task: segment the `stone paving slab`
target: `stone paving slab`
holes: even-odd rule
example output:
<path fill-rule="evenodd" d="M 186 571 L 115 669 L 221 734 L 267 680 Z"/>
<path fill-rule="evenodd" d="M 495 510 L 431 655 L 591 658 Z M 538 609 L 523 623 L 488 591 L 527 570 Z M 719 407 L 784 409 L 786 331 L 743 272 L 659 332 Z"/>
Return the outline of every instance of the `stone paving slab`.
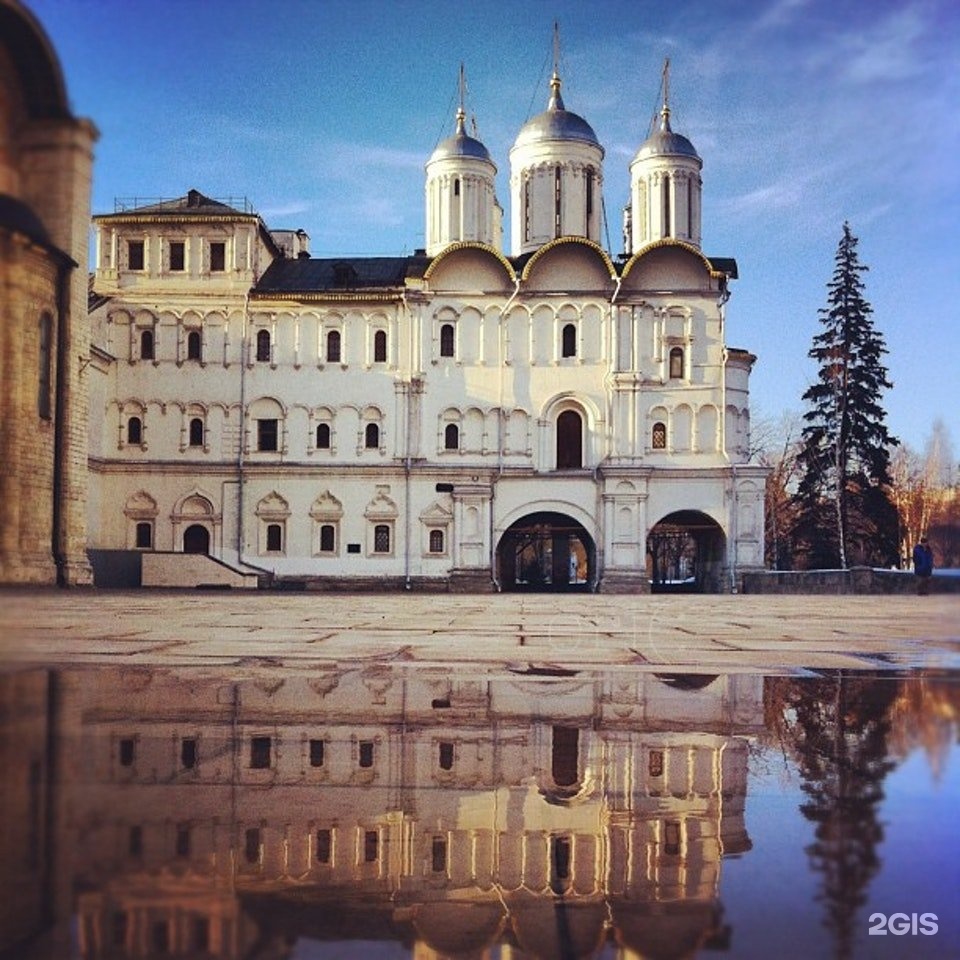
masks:
<path fill-rule="evenodd" d="M 415 665 L 450 663 L 492 666 L 549 664 L 581 667 L 617 664 L 634 669 L 785 671 L 908 665 L 960 668 L 960 596 L 705 596 L 493 595 L 489 597 L 412 594 L 311 594 L 143 591 L 48 591 L 7 589 L 0 591 L 0 669 L 31 663 L 112 663 L 307 667 L 312 664 L 401 659 Z"/>

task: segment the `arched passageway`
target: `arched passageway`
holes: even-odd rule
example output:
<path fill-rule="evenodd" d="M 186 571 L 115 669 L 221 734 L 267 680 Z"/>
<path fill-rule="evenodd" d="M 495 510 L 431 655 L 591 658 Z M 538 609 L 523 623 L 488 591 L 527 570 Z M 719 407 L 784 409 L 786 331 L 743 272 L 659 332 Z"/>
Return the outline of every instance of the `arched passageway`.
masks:
<path fill-rule="evenodd" d="M 590 591 L 596 581 L 596 553 L 593 540 L 581 524 L 566 515 L 553 512 L 542 512 L 528 515 L 515 522 L 502 536 L 497 548 L 498 577 L 503 590 L 541 592 L 578 590 Z"/>
<path fill-rule="evenodd" d="M 721 580 L 725 551 L 725 535 L 719 524 L 704 513 L 692 509 L 671 513 L 659 521 L 647 534 L 647 567 L 652 592 L 701 593 L 720 592 L 722 585 Z"/>
<path fill-rule="evenodd" d="M 183 552 L 193 554 L 208 554 L 210 546 L 210 536 L 209 532 L 205 526 L 198 524 L 192 524 L 185 529 L 183 537 Z"/>

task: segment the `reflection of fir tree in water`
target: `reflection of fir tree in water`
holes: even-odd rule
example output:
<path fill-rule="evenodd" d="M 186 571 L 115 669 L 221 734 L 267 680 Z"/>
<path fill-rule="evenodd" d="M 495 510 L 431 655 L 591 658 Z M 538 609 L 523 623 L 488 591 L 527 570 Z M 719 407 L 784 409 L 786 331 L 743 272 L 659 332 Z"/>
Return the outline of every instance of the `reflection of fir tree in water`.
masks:
<path fill-rule="evenodd" d="M 825 905 L 825 925 L 834 936 L 837 958 L 849 958 L 857 922 L 857 911 L 866 902 L 868 886 L 880 864 L 877 849 L 884 836 L 878 817 L 883 781 L 895 764 L 888 758 L 887 737 L 890 729 L 889 710 L 900 686 L 896 681 L 864 677 L 839 675 L 815 681 L 788 681 L 779 693 L 788 716 L 796 716 L 787 729 L 788 747 L 796 758 L 807 798 L 799 809 L 815 826 L 815 840 L 807 849 L 812 869 L 822 877 L 818 900 Z"/>

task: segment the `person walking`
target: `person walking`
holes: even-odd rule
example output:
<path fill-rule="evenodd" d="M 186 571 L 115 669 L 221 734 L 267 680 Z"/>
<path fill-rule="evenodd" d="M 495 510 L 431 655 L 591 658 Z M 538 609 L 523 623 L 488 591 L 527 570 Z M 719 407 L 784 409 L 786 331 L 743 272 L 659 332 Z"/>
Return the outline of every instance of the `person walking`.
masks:
<path fill-rule="evenodd" d="M 930 580 L 933 570 L 933 554 L 926 537 L 921 537 L 919 542 L 913 549 L 913 562 L 915 575 L 917 579 L 917 595 L 927 595 L 929 591 Z"/>

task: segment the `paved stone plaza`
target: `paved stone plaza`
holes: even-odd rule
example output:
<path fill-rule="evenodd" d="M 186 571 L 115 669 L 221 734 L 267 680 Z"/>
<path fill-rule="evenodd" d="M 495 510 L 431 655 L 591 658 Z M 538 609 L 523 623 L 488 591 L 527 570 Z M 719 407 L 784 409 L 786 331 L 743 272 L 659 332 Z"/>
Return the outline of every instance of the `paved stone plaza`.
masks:
<path fill-rule="evenodd" d="M 235 667 L 239 672 L 266 667 L 306 668 L 315 663 L 401 661 L 413 667 L 475 664 L 480 671 L 504 669 L 536 673 L 614 664 L 641 671 L 756 672 L 772 673 L 811 669 L 868 669 L 890 665 L 947 668 L 960 666 L 960 598 L 948 596 L 902 597 L 513 595 L 475 596 L 285 594 L 281 593 L 21 591 L 0 592 L 0 667 L 44 663 Z"/>

